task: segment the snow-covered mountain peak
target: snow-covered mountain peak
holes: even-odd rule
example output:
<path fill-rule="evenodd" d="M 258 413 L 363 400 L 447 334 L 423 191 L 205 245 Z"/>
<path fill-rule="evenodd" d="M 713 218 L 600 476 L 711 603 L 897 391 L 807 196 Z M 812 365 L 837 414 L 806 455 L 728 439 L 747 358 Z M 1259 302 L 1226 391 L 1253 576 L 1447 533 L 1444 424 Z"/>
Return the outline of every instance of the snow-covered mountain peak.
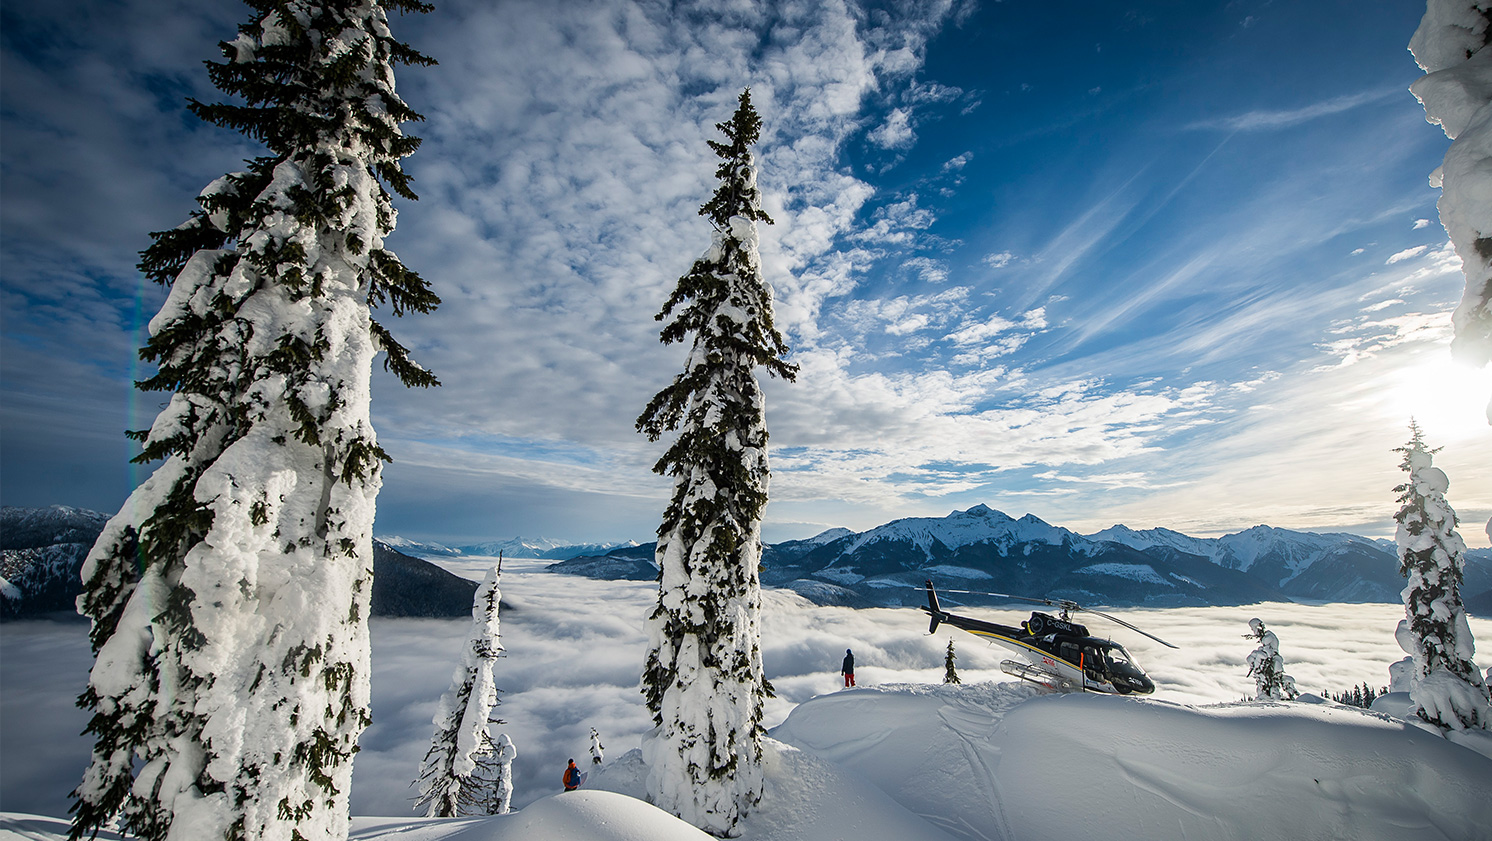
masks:
<path fill-rule="evenodd" d="M 1271 556 L 1277 557 L 1290 577 L 1311 564 L 1323 552 L 1340 543 L 1344 535 L 1324 535 L 1306 532 L 1297 532 L 1264 525 L 1259 525 L 1217 539 L 1218 552 L 1214 559 L 1225 566 L 1246 572 L 1264 557 Z"/>
<path fill-rule="evenodd" d="M 454 557 L 462 554 L 459 549 L 452 548 L 439 543 L 416 541 L 396 535 L 376 536 L 375 539 L 396 550 L 408 555 L 423 557 L 435 556 L 440 557 Z"/>
<path fill-rule="evenodd" d="M 30 508 L 11 506 L 0 507 L 0 547 L 11 549 L 36 548 L 61 543 L 84 541 L 91 544 L 108 518 L 107 514 L 89 510 L 60 505 L 55 505 L 44 508 Z"/>
<path fill-rule="evenodd" d="M 807 543 L 819 545 L 823 545 L 854 534 L 851 529 L 840 527 L 836 527 L 827 530 L 817 535 L 806 539 Z"/>
<path fill-rule="evenodd" d="M 1087 536 L 1090 540 L 1113 542 L 1128 546 L 1142 551 L 1157 547 L 1166 547 L 1189 554 L 1197 555 L 1211 559 L 1217 551 L 1217 539 L 1197 538 L 1166 528 L 1156 528 L 1137 530 L 1121 524 L 1117 524 Z"/>
<path fill-rule="evenodd" d="M 942 518 L 925 517 L 900 519 L 860 534 L 840 554 L 852 554 L 867 545 L 885 541 L 911 543 L 932 559 L 932 546 L 936 543 L 949 549 L 978 544 L 994 544 L 1004 550 L 1016 544 L 1040 543 L 1059 545 L 1065 540 L 1083 540 L 1068 530 L 1053 526 L 1029 513 L 1017 520 L 984 504 L 980 504 L 964 511 L 955 511 Z"/>

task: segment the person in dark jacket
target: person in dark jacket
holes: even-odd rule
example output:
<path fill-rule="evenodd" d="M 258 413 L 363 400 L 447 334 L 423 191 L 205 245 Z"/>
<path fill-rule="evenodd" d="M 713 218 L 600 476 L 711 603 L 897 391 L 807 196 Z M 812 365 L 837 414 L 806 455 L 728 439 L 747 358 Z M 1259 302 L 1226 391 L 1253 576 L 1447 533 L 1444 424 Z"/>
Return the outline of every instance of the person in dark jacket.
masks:
<path fill-rule="evenodd" d="M 575 760 L 571 758 L 565 771 L 562 779 L 564 787 L 564 791 L 574 791 L 580 786 L 582 779 L 581 773 L 576 765 Z"/>
<path fill-rule="evenodd" d="M 844 686 L 847 688 L 855 686 L 854 669 L 854 657 L 851 650 L 847 649 L 841 670 L 844 680 Z"/>

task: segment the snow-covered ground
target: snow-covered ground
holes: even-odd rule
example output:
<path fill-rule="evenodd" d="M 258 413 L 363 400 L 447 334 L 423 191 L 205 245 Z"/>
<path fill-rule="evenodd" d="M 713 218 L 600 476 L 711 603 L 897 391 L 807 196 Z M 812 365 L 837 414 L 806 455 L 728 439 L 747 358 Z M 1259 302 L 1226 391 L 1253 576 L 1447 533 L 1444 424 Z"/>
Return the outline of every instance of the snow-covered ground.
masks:
<path fill-rule="evenodd" d="M 1026 686 L 978 684 L 1010 680 L 998 670 L 1003 651 L 950 628 L 928 637 L 926 616 L 914 610 L 817 607 L 785 591 L 767 591 L 764 615 L 764 663 L 778 695 L 767 706 L 767 724 L 784 743 L 769 758 L 768 800 L 747 827 L 747 837 L 898 839 L 1093 837 L 1270 837 L 1245 831 L 1283 816 L 1318 829 L 1280 837 L 1492 837 L 1492 759 L 1386 718 L 1317 704 L 1232 705 L 1254 688 L 1246 667 L 1248 619 L 1257 615 L 1279 636 L 1287 669 L 1306 693 L 1388 683 L 1388 665 L 1402 657 L 1393 633 L 1403 609 L 1390 605 L 1293 605 L 1114 611 L 1118 616 L 1183 647 L 1174 652 L 1115 625 L 1113 631 L 1159 684 L 1152 698 L 1042 697 Z M 441 841 L 445 839 L 706 838 L 645 805 L 594 788 L 633 791 L 634 759 L 626 758 L 648 723 L 637 686 L 644 646 L 642 619 L 657 594 L 653 583 L 595 581 L 538 572 L 544 561 L 504 563 L 503 657 L 495 670 L 503 695 L 497 713 L 518 749 L 513 817 L 431 823 L 412 818 L 412 782 L 431 737 L 431 717 L 457 663 L 470 620 L 375 619 L 373 623 L 373 725 L 363 736 L 351 795 L 357 838 Z M 0 820 L 0 837 L 54 838 L 87 754 L 82 713 L 72 706 L 90 665 L 84 624 L 42 620 L 0 624 L 0 811 L 55 817 Z M 590 727 L 599 729 L 609 760 L 582 795 L 556 796 L 565 759 L 587 760 Z M 942 680 L 944 647 L 953 639 L 964 688 L 914 687 Z M 854 648 L 862 691 L 840 692 L 837 670 L 845 648 Z M 967 609 L 969 615 L 1009 622 L 1028 616 L 1026 610 Z M 444 565 L 475 580 L 487 571 L 482 560 L 464 558 Z M 1471 621 L 1484 652 L 1492 642 L 1492 621 Z M 1107 623 L 1084 619 L 1096 633 Z"/>

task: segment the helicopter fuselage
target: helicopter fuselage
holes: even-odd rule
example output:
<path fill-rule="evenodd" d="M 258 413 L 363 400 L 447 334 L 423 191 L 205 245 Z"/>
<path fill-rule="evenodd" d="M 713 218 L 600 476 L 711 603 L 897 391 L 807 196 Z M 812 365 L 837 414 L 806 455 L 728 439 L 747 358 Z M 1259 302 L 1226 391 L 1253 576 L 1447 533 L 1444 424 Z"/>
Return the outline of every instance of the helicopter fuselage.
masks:
<path fill-rule="evenodd" d="M 1002 666 L 1006 672 L 1023 679 L 1066 691 L 1081 690 L 1124 695 L 1132 693 L 1147 694 L 1154 692 L 1154 683 L 1118 643 L 1088 635 L 1086 627 L 1043 613 L 1032 613 L 1032 619 L 1016 627 L 961 616 L 940 610 L 934 597 L 924 611 L 930 614 L 932 632 L 941 624 L 949 624 L 1013 651 L 1027 659 L 1027 663 L 1004 662 Z"/>

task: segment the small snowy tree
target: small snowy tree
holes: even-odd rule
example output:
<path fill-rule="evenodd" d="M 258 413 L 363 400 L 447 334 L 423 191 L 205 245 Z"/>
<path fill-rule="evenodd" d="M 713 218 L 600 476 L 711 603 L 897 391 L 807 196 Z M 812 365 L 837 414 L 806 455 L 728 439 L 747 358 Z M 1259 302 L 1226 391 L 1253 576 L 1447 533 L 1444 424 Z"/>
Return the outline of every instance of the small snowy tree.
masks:
<path fill-rule="evenodd" d="M 1450 483 L 1445 473 L 1432 465 L 1434 450 L 1426 448 L 1419 426 L 1411 421 L 1411 441 L 1394 450 L 1403 454 L 1401 468 L 1409 473 L 1409 480 L 1395 488 L 1401 507 L 1394 517 L 1398 524 L 1396 536 L 1401 572 L 1409 581 L 1402 592 L 1406 613 L 1395 636 L 1413 660 L 1408 685 L 1413 709 L 1420 718 L 1445 730 L 1492 729 L 1492 704 L 1484 678 L 1474 662 L 1475 646 L 1459 591 L 1463 576 L 1465 544 L 1456 531 L 1457 517 L 1444 497 Z"/>
<path fill-rule="evenodd" d="M 433 720 L 435 730 L 418 778 L 419 798 L 415 808 L 426 808 L 426 817 L 453 817 L 486 814 L 494 795 L 490 790 L 494 777 L 493 769 L 484 767 L 499 753 L 488 730 L 492 709 L 499 701 L 493 674 L 494 663 L 501 655 L 499 607 L 501 595 L 498 587 L 499 571 L 495 566 L 475 593 L 471 631 L 461 664 L 455 670 L 450 689 L 443 695 Z"/>
<path fill-rule="evenodd" d="M 601 743 L 598 731 L 594 728 L 591 728 L 591 737 L 590 750 L 593 765 L 599 765 L 603 763 L 604 759 L 604 745 Z"/>
<path fill-rule="evenodd" d="M 1297 696 L 1294 679 L 1284 672 L 1284 662 L 1279 653 L 1278 637 L 1266 628 L 1261 620 L 1254 618 L 1248 621 L 1251 631 L 1245 638 L 1256 640 L 1260 645 L 1248 656 L 1249 674 L 1256 679 L 1255 701 L 1277 700 L 1291 700 Z"/>
<path fill-rule="evenodd" d="M 761 275 L 756 223 L 772 221 L 761 208 L 751 148 L 758 138 L 761 122 L 746 91 L 730 121 L 717 125 L 728 142 L 709 142 L 721 161 L 716 173 L 721 185 L 701 210 L 716 230 L 711 247 L 680 281 L 656 318 L 674 317 L 660 333 L 664 344 L 694 337 L 684 372 L 653 398 L 636 423 L 651 442 L 677 428 L 679 436 L 653 469 L 674 479 L 672 497 L 658 532 L 659 599 L 647 622 L 649 641 L 642 688 L 656 727 L 643 741 L 648 793 L 654 804 L 715 835 L 732 836 L 741 817 L 759 801 L 765 784 L 761 765 L 762 707 L 770 690 L 763 673 L 760 645 L 760 521 L 768 493 L 767 432 L 756 366 L 791 381 L 797 369 L 782 359 L 788 349 L 773 324 L 772 291 Z"/>
<path fill-rule="evenodd" d="M 491 754 L 482 765 L 482 769 L 488 772 L 491 778 L 490 783 L 491 800 L 487 813 L 494 815 L 505 815 L 511 813 L 511 800 L 514 787 L 512 765 L 517 756 L 516 748 L 507 734 L 502 732 L 493 743 Z"/>
<path fill-rule="evenodd" d="M 189 103 L 196 116 L 264 143 L 268 152 L 207 186 L 186 223 L 155 235 L 138 266 L 146 277 L 171 287 L 140 356 L 158 369 L 137 387 L 174 393 L 149 430 L 129 434 L 142 443 L 141 463 L 165 459 L 107 525 L 85 562 L 78 610 L 90 618 L 95 664 L 79 705 L 91 712 L 92 758 L 74 795 L 72 838 L 92 835 L 116 818 L 136 838 L 345 839 L 352 758 L 369 717 L 368 629 L 374 508 L 383 459 L 369 420 L 371 366 L 376 352 L 406 385 L 437 384 L 371 315 L 370 307 L 387 303 L 395 314 L 429 311 L 440 301 L 383 243 L 395 224 L 388 188 L 413 199 L 400 161 L 419 145 L 399 124 L 419 117 L 395 93 L 393 66 L 431 61 L 390 36 L 384 7 L 425 12 L 418 0 L 250 0 L 251 18 L 207 70 L 214 85 L 238 103 Z"/>
<path fill-rule="evenodd" d="M 953 641 L 949 639 L 945 655 L 945 674 L 943 680 L 943 684 L 961 684 L 961 680 L 957 673 L 955 663 L 956 658 Z"/>

